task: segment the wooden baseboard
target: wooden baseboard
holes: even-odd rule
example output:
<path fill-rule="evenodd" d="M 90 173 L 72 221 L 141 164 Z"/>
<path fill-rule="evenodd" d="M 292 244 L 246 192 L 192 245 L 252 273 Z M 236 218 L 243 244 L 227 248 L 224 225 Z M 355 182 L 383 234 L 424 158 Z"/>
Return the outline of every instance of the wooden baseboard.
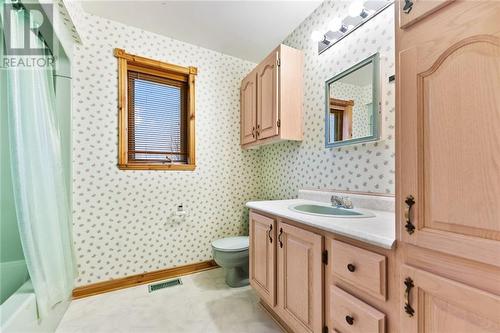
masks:
<path fill-rule="evenodd" d="M 72 293 L 73 299 L 77 299 L 100 294 L 121 289 L 132 287 L 152 282 L 190 274 L 207 270 L 219 267 L 213 260 L 207 261 L 181 266 L 130 276 L 92 284 L 75 288 Z"/>

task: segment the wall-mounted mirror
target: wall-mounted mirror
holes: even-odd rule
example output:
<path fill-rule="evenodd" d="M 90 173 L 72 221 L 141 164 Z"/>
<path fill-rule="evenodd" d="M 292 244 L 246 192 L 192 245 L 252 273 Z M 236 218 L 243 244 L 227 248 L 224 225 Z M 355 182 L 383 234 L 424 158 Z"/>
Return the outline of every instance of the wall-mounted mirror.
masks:
<path fill-rule="evenodd" d="M 379 73 L 379 56 L 378 53 L 361 62 L 326 81 L 326 147 L 334 147 L 357 143 L 372 141 L 379 139 L 380 106 L 379 99 L 380 84 Z"/>

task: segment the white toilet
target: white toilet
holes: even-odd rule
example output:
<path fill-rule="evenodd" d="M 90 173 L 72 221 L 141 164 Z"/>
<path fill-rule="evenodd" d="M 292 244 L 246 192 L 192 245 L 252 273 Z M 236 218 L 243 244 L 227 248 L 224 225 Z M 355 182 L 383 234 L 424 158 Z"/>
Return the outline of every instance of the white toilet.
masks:
<path fill-rule="evenodd" d="M 225 270 L 225 279 L 228 286 L 233 287 L 241 287 L 249 284 L 248 272 L 249 268 L 249 254 L 248 250 L 249 246 L 249 241 L 248 236 L 238 236 L 236 237 L 231 237 L 219 239 L 212 242 L 213 255 L 215 262 Z"/>

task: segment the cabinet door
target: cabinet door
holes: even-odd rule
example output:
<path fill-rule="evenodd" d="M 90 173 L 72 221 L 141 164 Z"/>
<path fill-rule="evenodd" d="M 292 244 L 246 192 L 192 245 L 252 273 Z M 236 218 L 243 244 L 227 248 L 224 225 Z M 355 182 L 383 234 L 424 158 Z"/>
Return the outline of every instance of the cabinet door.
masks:
<path fill-rule="evenodd" d="M 279 131 L 277 122 L 278 118 L 278 68 L 277 64 L 278 60 L 278 52 L 273 52 L 258 66 L 257 71 L 257 120 L 258 138 L 263 139 L 278 135 Z"/>
<path fill-rule="evenodd" d="M 257 102 L 256 97 L 256 74 L 253 70 L 246 78 L 242 80 L 240 91 L 240 110 L 241 132 L 241 144 L 245 144 L 250 143 L 256 141 L 257 112 L 256 105 Z"/>
<path fill-rule="evenodd" d="M 322 236 L 280 222 L 278 226 L 278 310 L 281 317 L 296 333 L 305 332 L 321 333 L 323 325 L 322 296 L 323 285 L 322 246 Z"/>
<path fill-rule="evenodd" d="M 500 1 L 467 1 L 453 3 L 441 9 L 411 29 L 411 33 L 400 32 L 402 48 L 399 52 L 399 99 L 398 123 L 399 187 L 398 203 L 402 209 L 399 217 L 402 241 L 411 244 L 500 267 L 500 210 L 498 206 L 500 191 L 500 26 L 497 21 L 500 10 Z M 410 194 L 415 199 L 413 206 Z"/>
<path fill-rule="evenodd" d="M 406 265 L 401 267 L 400 274 L 400 282 L 402 286 L 400 310 L 401 326 L 400 332 L 412 333 L 487 333 L 500 332 L 500 297 L 436 275 Z"/>
<path fill-rule="evenodd" d="M 274 219 L 250 211 L 249 250 L 250 272 L 250 284 L 258 293 L 262 300 L 272 307 L 276 305 L 276 236 L 276 223 Z"/>

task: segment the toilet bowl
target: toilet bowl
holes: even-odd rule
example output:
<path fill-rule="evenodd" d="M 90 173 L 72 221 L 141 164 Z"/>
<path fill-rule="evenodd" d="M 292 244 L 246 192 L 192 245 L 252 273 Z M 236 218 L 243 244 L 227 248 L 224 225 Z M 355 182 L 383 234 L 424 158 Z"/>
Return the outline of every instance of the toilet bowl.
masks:
<path fill-rule="evenodd" d="M 248 236 L 239 236 L 237 237 L 231 237 L 219 239 L 212 242 L 212 246 L 213 256 L 216 263 L 225 270 L 225 280 L 227 285 L 231 287 L 241 287 L 249 284 L 248 272 L 249 268 L 249 251 L 248 253 L 249 241 Z"/>

